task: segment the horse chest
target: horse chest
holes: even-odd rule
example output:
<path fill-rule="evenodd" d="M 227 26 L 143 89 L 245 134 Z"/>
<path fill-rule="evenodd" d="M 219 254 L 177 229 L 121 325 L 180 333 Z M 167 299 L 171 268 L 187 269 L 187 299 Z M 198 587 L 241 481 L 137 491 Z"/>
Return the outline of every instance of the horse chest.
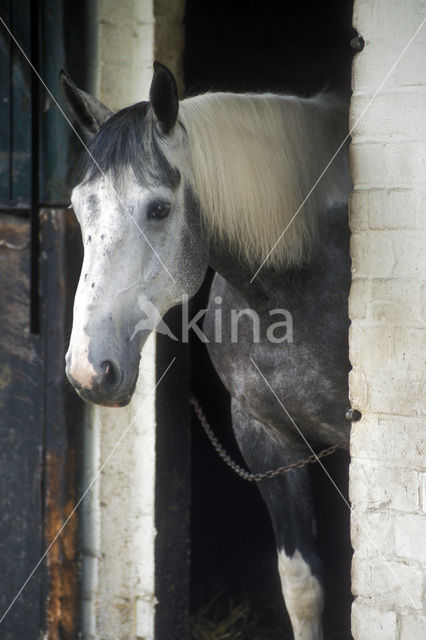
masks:
<path fill-rule="evenodd" d="M 282 309 L 287 301 L 292 311 L 291 315 L 293 326 L 285 326 L 284 315 L 271 315 L 268 310 L 257 311 L 248 305 L 246 300 L 217 273 L 213 282 L 208 310 L 205 319 L 203 329 L 209 341 L 208 350 L 214 366 L 225 386 L 233 397 L 239 400 L 249 414 L 264 425 L 269 425 L 292 438 L 294 426 L 287 412 L 303 431 L 305 436 L 315 441 L 335 443 L 336 438 L 346 440 L 348 436 L 344 415 L 347 402 L 347 382 L 345 377 L 336 377 L 336 370 L 343 368 L 340 360 L 346 357 L 344 328 L 334 327 L 323 319 L 325 329 L 314 325 L 317 310 L 310 308 L 308 303 L 287 296 L 277 297 L 276 306 Z M 271 325 L 277 322 L 278 317 L 283 325 L 277 334 L 279 342 L 271 342 Z M 285 408 L 277 401 L 276 397 L 280 399 Z"/>

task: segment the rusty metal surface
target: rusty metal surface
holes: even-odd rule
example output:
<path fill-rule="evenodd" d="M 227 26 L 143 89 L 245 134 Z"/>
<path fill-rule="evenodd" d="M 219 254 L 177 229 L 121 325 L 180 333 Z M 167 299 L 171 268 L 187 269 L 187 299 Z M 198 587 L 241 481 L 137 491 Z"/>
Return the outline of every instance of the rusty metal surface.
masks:
<path fill-rule="evenodd" d="M 74 512 L 63 531 L 51 548 L 47 557 L 47 569 L 49 585 L 49 596 L 47 602 L 47 636 L 50 640 L 76 637 L 78 628 L 78 577 L 77 573 L 78 563 L 78 516 Z M 45 540 L 48 545 L 55 537 L 63 523 L 71 514 L 75 504 L 75 496 L 70 496 L 70 491 L 65 491 L 68 494 L 63 504 L 64 494 L 64 456 L 57 456 L 49 450 L 46 455 L 46 485 L 45 508 Z M 69 485 L 75 484 L 75 456 L 69 453 L 66 467 L 70 471 L 66 476 Z"/>
<path fill-rule="evenodd" d="M 79 237 L 75 224 L 74 214 L 66 210 L 41 210 L 42 248 L 41 289 L 45 370 L 45 421 L 44 532 L 45 546 L 49 546 L 71 513 L 79 496 L 79 469 L 80 449 L 79 428 L 81 424 L 81 405 L 65 378 L 64 363 L 68 329 L 71 323 L 69 298 L 72 294 L 78 269 L 70 267 L 70 254 L 78 255 Z M 47 639 L 52 640 L 70 640 L 77 637 L 79 626 L 79 580 L 78 511 L 70 519 L 49 551 L 46 566 L 47 597 L 45 601 Z"/>

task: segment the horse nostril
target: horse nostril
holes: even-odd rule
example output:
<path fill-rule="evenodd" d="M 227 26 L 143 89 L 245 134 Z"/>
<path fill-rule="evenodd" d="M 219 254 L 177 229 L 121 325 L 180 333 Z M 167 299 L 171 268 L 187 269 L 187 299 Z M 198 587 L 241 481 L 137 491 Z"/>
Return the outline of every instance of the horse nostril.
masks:
<path fill-rule="evenodd" d="M 118 366 L 113 362 L 108 360 L 104 360 L 101 364 L 103 371 L 103 384 L 109 388 L 113 388 L 117 386 L 120 382 L 120 372 Z"/>

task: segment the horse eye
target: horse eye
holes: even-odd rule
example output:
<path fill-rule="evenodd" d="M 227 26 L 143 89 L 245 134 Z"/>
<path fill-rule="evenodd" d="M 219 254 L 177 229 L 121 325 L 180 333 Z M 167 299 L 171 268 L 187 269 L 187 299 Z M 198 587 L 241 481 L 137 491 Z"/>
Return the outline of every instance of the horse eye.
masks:
<path fill-rule="evenodd" d="M 170 203 L 164 202 L 152 202 L 148 207 L 147 213 L 148 219 L 162 219 L 168 216 L 171 207 Z"/>

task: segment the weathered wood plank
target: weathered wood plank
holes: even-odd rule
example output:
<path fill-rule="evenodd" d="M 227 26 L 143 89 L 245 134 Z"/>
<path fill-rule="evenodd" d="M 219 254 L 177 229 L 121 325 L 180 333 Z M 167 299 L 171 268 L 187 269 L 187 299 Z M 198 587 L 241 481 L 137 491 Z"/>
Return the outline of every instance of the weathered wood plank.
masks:
<path fill-rule="evenodd" d="M 0 597 L 1 617 L 9 606 L 40 558 L 43 542 L 42 501 L 43 453 L 43 364 L 40 352 L 40 338 L 29 334 L 29 224 L 27 220 L 15 216 L 0 214 L 0 239 L 20 248 L 16 250 L 4 246 L 0 247 L 0 489 L 0 570 L 1 580 Z M 1 624 L 1 638 L 13 640 L 20 637 L 38 637 L 42 622 L 41 598 L 42 586 L 42 572 L 38 571 L 29 582 Z"/>
<path fill-rule="evenodd" d="M 0 436 L 2 445 L 0 451 L 0 566 L 1 584 L 0 595 L 1 617 L 25 582 L 75 506 L 79 493 L 80 428 L 82 421 L 81 403 L 64 378 L 64 356 L 70 323 L 71 300 L 81 255 L 79 237 L 72 214 L 63 210 L 46 210 L 41 212 L 41 274 L 40 291 L 42 303 L 40 335 L 31 335 L 29 329 L 29 293 L 30 273 L 29 220 L 9 215 L 0 215 L 0 239 L 6 242 L 0 248 Z M 20 638 L 37 638 L 43 630 L 50 640 L 70 640 L 77 637 L 79 626 L 79 568 L 78 515 L 72 517 L 43 562 L 37 569 L 1 624 L 0 636 L 6 640 Z"/>

